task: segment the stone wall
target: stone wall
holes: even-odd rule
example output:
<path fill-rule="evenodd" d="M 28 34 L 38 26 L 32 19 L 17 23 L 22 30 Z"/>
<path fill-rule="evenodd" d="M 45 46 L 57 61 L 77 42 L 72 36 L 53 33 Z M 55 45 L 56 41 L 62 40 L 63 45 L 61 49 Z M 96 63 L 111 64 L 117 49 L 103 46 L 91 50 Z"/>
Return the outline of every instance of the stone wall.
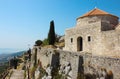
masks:
<path fill-rule="evenodd" d="M 84 72 L 84 74 L 89 74 L 93 75 L 93 74 L 97 76 L 98 72 L 100 74 L 102 74 L 102 69 L 105 69 L 107 71 L 106 74 L 110 74 L 108 73 L 111 72 L 113 73 L 113 79 L 119 79 L 120 77 L 120 66 L 119 68 L 120 64 L 120 58 L 111 57 L 103 56 L 91 56 L 93 55 L 86 52 L 81 52 L 81 54 L 77 52 L 71 52 L 63 51 L 59 51 L 60 53 L 60 63 L 63 64 L 66 62 L 64 61 L 69 61 L 71 63 L 73 75 L 75 77 L 72 79 L 75 79 L 76 78 L 78 73 L 80 73 Z"/>
<path fill-rule="evenodd" d="M 113 74 L 113 79 L 120 79 L 120 70 L 119 72 L 120 68 L 119 66 L 120 64 L 120 58 L 105 57 L 101 57 L 97 56 L 86 55 L 85 57 L 84 55 L 84 73 L 87 74 L 87 73 L 92 74 L 99 74 L 97 73 L 102 74 L 102 71 L 103 69 L 107 71 L 107 73 L 112 72 Z"/>
<path fill-rule="evenodd" d="M 114 73 L 113 74 L 113 78 L 114 77 L 113 79 L 118 79 L 120 78 L 120 70 L 119 72 L 120 68 L 120 58 L 116 58 L 103 56 L 94 56 L 90 53 L 84 52 L 73 52 L 60 50 L 50 49 L 40 48 L 42 49 L 39 49 L 37 57 L 37 60 L 40 60 L 43 67 L 46 68 L 49 63 L 50 65 L 55 67 L 58 66 L 63 65 L 63 66 L 67 63 L 65 62 L 69 62 L 71 65 L 72 75 L 72 79 L 76 79 L 78 75 L 78 73 L 90 74 L 93 75 L 93 74 L 96 75 L 99 73 L 100 74 L 102 74 L 102 69 L 106 70 L 108 74 L 110 72 Z"/>
<path fill-rule="evenodd" d="M 72 74 L 72 79 L 76 79 L 77 77 L 78 72 L 78 68 L 79 56 L 76 54 L 71 52 L 63 51 L 58 50 L 58 51 L 60 54 L 60 63 L 61 65 L 65 65 L 67 61 L 68 62 L 71 64 Z"/>
<path fill-rule="evenodd" d="M 101 46 L 102 51 L 101 51 L 103 55 L 108 56 L 120 57 L 120 41 L 119 43 L 120 39 L 119 40 L 120 35 L 119 35 L 120 33 L 117 33 L 115 30 L 110 30 L 112 31 L 108 31 L 104 32 L 106 31 L 101 32 L 101 42 L 102 48 Z M 99 52 L 98 50 L 98 54 L 99 56 Z M 96 51 L 96 53 L 97 53 L 97 52 Z"/>
<path fill-rule="evenodd" d="M 77 78 L 78 68 L 79 56 L 75 54 L 77 53 L 75 53 L 70 52 L 59 50 L 49 49 L 43 48 L 39 49 L 40 48 L 36 47 L 38 49 L 37 53 L 37 60 L 41 61 L 41 63 L 44 69 L 45 68 L 46 69 L 48 64 L 49 64 L 53 67 L 56 67 L 62 65 L 60 66 L 65 66 L 65 65 L 68 61 L 71 65 L 72 72 L 73 74 L 72 75 L 72 79 L 76 79 Z M 32 52 L 32 56 L 34 56 L 34 52 Z M 32 51 L 33 51 L 36 49 L 34 48 Z M 33 59 L 32 62 L 34 61 Z"/>
<path fill-rule="evenodd" d="M 99 48 L 99 47 L 101 43 L 100 44 L 101 40 L 100 37 L 101 36 L 100 32 L 102 32 L 100 30 L 101 22 L 97 21 L 99 22 L 93 23 L 92 24 L 88 26 L 84 26 L 84 30 L 83 28 L 80 28 L 78 27 L 66 30 L 65 37 L 65 50 L 73 51 L 78 52 L 77 50 L 78 48 L 79 43 L 78 43 L 77 39 L 80 37 L 82 37 L 83 41 L 83 51 L 88 52 L 92 53 L 90 52 L 96 52 L 96 48 Z M 88 38 L 90 35 L 91 41 L 88 41 Z M 71 42 L 71 38 L 73 38 L 73 42 Z M 98 50 L 101 51 L 100 49 Z"/>
<path fill-rule="evenodd" d="M 34 59 L 35 55 L 35 51 L 37 51 L 37 64 L 39 60 L 41 63 L 43 68 L 46 68 L 48 64 L 50 64 L 52 60 L 52 53 L 53 53 L 51 49 L 42 48 L 38 46 L 34 46 L 32 50 L 32 55 L 31 59 L 32 57 L 31 61 L 31 65 L 32 67 L 35 61 L 35 57 Z"/>

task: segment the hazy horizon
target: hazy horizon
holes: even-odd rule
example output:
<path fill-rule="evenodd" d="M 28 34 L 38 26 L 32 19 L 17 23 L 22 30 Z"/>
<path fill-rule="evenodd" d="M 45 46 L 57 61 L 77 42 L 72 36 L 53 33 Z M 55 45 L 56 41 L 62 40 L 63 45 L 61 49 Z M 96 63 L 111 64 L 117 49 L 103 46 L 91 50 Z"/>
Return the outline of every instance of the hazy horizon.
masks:
<path fill-rule="evenodd" d="M 12 48 L 0 48 L 0 54 L 9 54 L 18 52 L 27 50 L 28 49 L 24 49 Z"/>

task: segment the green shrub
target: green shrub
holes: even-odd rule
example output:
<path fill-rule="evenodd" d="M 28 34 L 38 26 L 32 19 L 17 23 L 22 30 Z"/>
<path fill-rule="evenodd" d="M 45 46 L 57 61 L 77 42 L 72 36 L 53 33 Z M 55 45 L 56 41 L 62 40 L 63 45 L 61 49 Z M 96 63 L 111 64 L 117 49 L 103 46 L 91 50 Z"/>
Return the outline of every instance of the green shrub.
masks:
<path fill-rule="evenodd" d="M 48 45 L 48 39 L 45 38 L 43 41 L 43 45 Z"/>
<path fill-rule="evenodd" d="M 37 40 L 36 42 L 35 40 L 35 46 L 39 46 L 42 45 L 43 42 L 41 40 Z"/>

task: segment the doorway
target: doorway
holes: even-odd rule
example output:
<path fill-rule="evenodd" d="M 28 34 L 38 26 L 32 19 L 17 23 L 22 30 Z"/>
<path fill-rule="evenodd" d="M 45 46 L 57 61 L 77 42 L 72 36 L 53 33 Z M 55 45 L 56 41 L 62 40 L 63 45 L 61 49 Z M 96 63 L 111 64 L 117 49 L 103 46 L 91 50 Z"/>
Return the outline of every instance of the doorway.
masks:
<path fill-rule="evenodd" d="M 83 38 L 82 37 L 78 37 L 77 40 L 77 51 L 83 51 Z"/>

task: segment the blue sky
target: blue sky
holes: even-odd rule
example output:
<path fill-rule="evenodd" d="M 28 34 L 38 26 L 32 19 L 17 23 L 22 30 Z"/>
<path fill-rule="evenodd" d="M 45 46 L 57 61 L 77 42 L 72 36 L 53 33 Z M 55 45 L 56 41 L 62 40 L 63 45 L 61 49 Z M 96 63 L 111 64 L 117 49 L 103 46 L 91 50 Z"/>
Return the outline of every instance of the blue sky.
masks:
<path fill-rule="evenodd" d="M 93 9 L 96 7 L 101 9 L 112 14 L 114 14 L 120 17 L 120 4 L 119 6 L 120 0 L 0 0 L 0 48 L 5 48 L 20 49 L 24 49 L 28 48 L 28 44 L 30 44 L 31 47 L 37 39 L 43 39 L 48 36 L 47 35 L 49 28 L 49 22 L 52 20 L 54 20 L 55 24 L 55 29 L 57 34 L 64 35 L 65 29 L 72 27 L 74 27 L 76 22 L 76 18 Z"/>

